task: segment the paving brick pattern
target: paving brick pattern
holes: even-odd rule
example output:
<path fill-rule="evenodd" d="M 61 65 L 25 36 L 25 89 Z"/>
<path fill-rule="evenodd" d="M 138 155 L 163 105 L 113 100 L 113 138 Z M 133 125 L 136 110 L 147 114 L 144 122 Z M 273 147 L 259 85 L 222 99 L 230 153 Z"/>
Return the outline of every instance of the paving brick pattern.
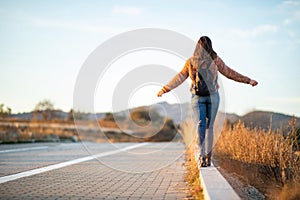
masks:
<path fill-rule="evenodd" d="M 130 150 L 131 154 L 124 152 L 93 160 L 54 170 L 39 174 L 0 184 L 0 199 L 81 199 L 159 199 L 184 199 L 186 196 L 186 186 L 184 180 L 185 169 L 183 165 L 184 161 L 184 145 L 177 143 L 168 144 L 168 148 L 149 155 L 145 153 L 151 149 L 155 152 L 155 149 L 159 150 L 162 144 L 160 143 L 152 143 L 136 149 Z"/>

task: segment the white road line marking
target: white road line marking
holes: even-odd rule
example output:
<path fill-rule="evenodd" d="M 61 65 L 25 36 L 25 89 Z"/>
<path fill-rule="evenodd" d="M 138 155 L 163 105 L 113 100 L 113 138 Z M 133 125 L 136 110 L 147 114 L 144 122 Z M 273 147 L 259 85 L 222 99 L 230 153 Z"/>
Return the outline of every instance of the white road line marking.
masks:
<path fill-rule="evenodd" d="M 37 150 L 50 148 L 47 146 L 39 146 L 41 147 L 36 147 L 24 148 L 12 149 L 0 150 L 0 153 L 6 153 L 17 152 L 24 151 Z"/>
<path fill-rule="evenodd" d="M 138 143 L 140 144 L 133 145 L 120 149 L 106 152 L 94 155 L 76 159 L 60 163 L 44 167 L 27 171 L 2 177 L 0 177 L 0 184 L 3 183 L 21 178 L 30 176 L 34 175 L 53 170 L 57 169 L 76 164 L 87 161 L 106 156 L 118 153 L 124 151 L 136 148 L 146 145 L 150 143 Z"/>

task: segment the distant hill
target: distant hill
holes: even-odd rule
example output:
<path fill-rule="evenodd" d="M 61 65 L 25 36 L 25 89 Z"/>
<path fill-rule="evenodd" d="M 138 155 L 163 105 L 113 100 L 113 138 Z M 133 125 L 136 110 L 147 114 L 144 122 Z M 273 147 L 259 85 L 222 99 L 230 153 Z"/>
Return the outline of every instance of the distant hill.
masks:
<path fill-rule="evenodd" d="M 292 116 L 287 115 L 279 113 L 262 111 L 253 111 L 241 117 L 240 116 L 240 120 L 244 122 L 246 126 L 251 127 L 259 127 L 265 129 L 267 129 L 271 127 L 273 129 L 280 129 L 284 130 L 289 129 L 289 122 L 291 121 L 292 117 Z M 300 118 L 296 118 L 296 127 L 300 129 Z"/>
<path fill-rule="evenodd" d="M 235 123 L 239 120 L 245 123 L 245 125 L 252 128 L 255 127 L 259 127 L 264 129 L 268 129 L 271 123 L 271 129 L 281 129 L 286 130 L 289 126 L 289 122 L 292 118 L 292 116 L 279 113 L 263 111 L 253 111 L 243 116 L 239 116 L 235 114 L 226 113 L 219 113 L 223 118 L 224 114 L 226 118 L 230 123 Z M 190 103 L 176 104 L 170 104 L 166 102 L 160 102 L 153 105 L 147 106 L 143 106 L 143 108 L 154 108 L 163 116 L 169 115 L 167 117 L 171 118 L 174 122 L 178 124 L 187 119 L 191 113 Z M 30 120 L 34 117 L 32 112 L 27 112 L 29 113 L 24 113 L 12 114 L 11 117 L 17 119 L 26 120 Z M 61 111 L 56 109 L 55 116 L 59 119 L 68 119 L 68 112 Z M 95 114 L 89 113 L 81 113 L 81 118 L 87 120 L 91 120 L 95 118 Z M 97 118 L 100 119 L 105 117 L 105 113 L 96 113 Z M 127 110 L 116 113 L 116 116 L 124 116 L 128 110 Z M 300 129 L 300 118 L 295 117 L 297 122 L 296 127 Z"/>
<path fill-rule="evenodd" d="M 254 111 L 241 116 L 236 114 L 219 112 L 220 119 L 224 117 L 231 123 L 235 123 L 239 121 L 239 120 L 243 122 L 248 127 L 252 128 L 256 127 L 264 129 L 269 129 L 271 124 L 272 130 L 279 129 L 285 130 L 290 129 L 289 123 L 292 118 L 292 116 L 284 114 L 274 112 L 264 111 Z M 172 118 L 175 123 L 179 123 L 187 119 L 190 114 L 191 109 L 189 103 L 179 104 L 169 104 L 165 102 L 162 102 L 157 104 L 162 106 L 166 109 L 169 114 L 169 117 Z M 296 128 L 300 129 L 300 118 L 296 117 Z M 180 119 L 180 107 L 182 111 L 182 119 Z"/>
<path fill-rule="evenodd" d="M 235 123 L 239 121 L 243 121 L 246 126 L 251 128 L 258 127 L 264 129 L 269 129 L 270 125 L 272 129 L 280 129 L 285 130 L 289 129 L 289 122 L 292 118 L 292 116 L 279 113 L 264 111 L 254 111 L 247 114 L 240 116 L 236 114 L 219 112 L 220 119 L 225 118 L 231 123 Z M 167 113 L 169 118 L 172 118 L 174 122 L 178 124 L 187 119 L 191 114 L 191 109 L 189 103 L 179 104 L 169 104 L 166 102 L 161 102 L 150 106 L 158 109 L 159 114 L 163 115 Z M 296 118 L 296 128 L 300 129 L 300 118 Z"/>

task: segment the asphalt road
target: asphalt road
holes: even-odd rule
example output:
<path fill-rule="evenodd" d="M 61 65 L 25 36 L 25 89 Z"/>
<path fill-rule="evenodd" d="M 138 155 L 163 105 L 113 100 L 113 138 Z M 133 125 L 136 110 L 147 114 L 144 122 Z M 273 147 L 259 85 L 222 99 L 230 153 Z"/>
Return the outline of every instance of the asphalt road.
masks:
<path fill-rule="evenodd" d="M 0 145 L 0 199 L 181 199 L 185 198 L 186 194 L 184 178 L 185 170 L 183 165 L 184 161 L 184 145 L 181 143 L 172 143 L 88 143 L 40 143 L 5 145 Z"/>

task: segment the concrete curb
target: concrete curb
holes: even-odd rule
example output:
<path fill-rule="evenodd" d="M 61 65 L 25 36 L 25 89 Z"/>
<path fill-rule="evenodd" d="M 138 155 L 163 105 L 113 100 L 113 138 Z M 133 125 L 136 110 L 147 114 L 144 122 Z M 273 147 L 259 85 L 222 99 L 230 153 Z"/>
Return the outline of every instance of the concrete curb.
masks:
<path fill-rule="evenodd" d="M 207 200 L 222 200 L 226 199 L 231 200 L 239 200 L 241 199 L 226 180 L 217 169 L 213 165 L 209 167 L 203 167 L 201 168 L 198 163 L 198 166 L 201 185 L 203 189 L 204 199 Z"/>

